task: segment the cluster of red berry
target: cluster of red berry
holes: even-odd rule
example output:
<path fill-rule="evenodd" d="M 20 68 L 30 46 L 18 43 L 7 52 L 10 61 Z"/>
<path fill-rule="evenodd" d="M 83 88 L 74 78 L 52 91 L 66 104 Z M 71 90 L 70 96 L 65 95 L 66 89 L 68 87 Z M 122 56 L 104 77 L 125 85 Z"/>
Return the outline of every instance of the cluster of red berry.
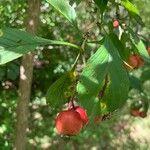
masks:
<path fill-rule="evenodd" d="M 133 101 L 130 106 L 130 114 L 131 116 L 145 118 L 147 116 L 148 106 L 148 102 L 145 100 L 135 100 L 137 101 Z"/>
<path fill-rule="evenodd" d="M 144 111 L 140 111 L 139 109 L 131 109 L 130 112 L 131 115 L 135 117 L 140 117 L 145 118 L 147 115 L 148 114 Z"/>

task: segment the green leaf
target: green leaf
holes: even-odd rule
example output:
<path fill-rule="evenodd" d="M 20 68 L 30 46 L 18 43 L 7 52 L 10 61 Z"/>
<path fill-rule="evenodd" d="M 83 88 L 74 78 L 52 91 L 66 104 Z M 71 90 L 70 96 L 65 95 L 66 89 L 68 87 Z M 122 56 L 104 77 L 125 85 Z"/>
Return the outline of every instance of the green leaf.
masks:
<path fill-rule="evenodd" d="M 133 18 L 136 18 L 134 19 L 142 25 L 144 25 L 140 16 L 138 15 L 140 15 L 139 11 L 136 6 L 132 4 L 129 0 L 121 0 L 121 3 L 126 9 Z"/>
<path fill-rule="evenodd" d="M 22 55 L 27 53 L 30 52 L 34 51 L 37 46 L 50 45 L 63 45 L 72 47 L 80 50 L 80 47 L 71 43 L 60 41 L 50 40 L 35 36 L 32 35 L 24 31 L 22 31 L 15 29 L 9 28 L 5 28 L 1 30 L 0 31 L 0 65 L 8 62 L 18 58 L 22 56 Z"/>
<path fill-rule="evenodd" d="M 5 77 L 5 73 L 6 71 L 4 65 L 3 67 L 0 67 L 0 81 L 3 81 L 1 80 Z"/>
<path fill-rule="evenodd" d="M 107 6 L 107 4 L 109 0 L 94 0 L 94 1 L 97 5 L 101 12 L 102 14 L 104 12 Z"/>
<path fill-rule="evenodd" d="M 10 61 L 20 57 L 24 54 L 34 50 L 36 48 L 37 44 L 35 44 L 34 39 L 34 37 L 30 34 L 29 33 L 20 31 L 15 29 L 6 28 L 2 30 L 1 29 L 0 44 L 0 64 L 4 64 Z"/>
<path fill-rule="evenodd" d="M 132 29 L 128 27 L 128 30 L 130 34 L 130 39 L 133 44 L 136 48 L 138 52 L 143 58 L 146 62 L 150 63 L 150 58 L 144 43 L 143 42 L 133 31 Z"/>
<path fill-rule="evenodd" d="M 7 68 L 9 68 L 7 71 L 7 78 L 12 80 L 16 80 L 19 75 L 19 68 L 20 66 L 14 63 L 9 63 L 7 66 Z"/>
<path fill-rule="evenodd" d="M 117 48 L 109 36 L 105 41 L 105 43 L 104 43 L 107 50 L 108 50 L 112 60 L 110 64 L 109 63 L 109 67 L 108 74 L 110 79 L 110 83 L 105 95 L 104 94 L 103 100 L 107 105 L 109 111 L 113 111 L 121 107 L 125 104 L 126 101 L 128 96 L 129 86 L 129 78 L 127 73 L 123 66 L 122 60 L 121 59 L 119 55 L 118 56 Z"/>
<path fill-rule="evenodd" d="M 71 84 L 71 80 L 69 74 L 70 73 L 67 73 L 64 75 L 59 79 L 52 84 L 49 88 L 47 92 L 47 96 L 46 97 L 47 101 L 50 105 L 52 107 L 58 107 L 63 105 L 61 104 L 64 104 L 68 102 L 67 100 L 66 93 L 68 89 Z"/>
<path fill-rule="evenodd" d="M 136 7 L 136 6 L 132 4 L 129 0 L 121 0 L 121 3 L 128 11 L 130 13 L 133 15 L 139 15 L 139 11 Z"/>
<path fill-rule="evenodd" d="M 95 54 L 91 56 L 87 63 L 86 67 L 84 68 L 79 80 L 79 82 L 77 86 L 78 95 L 79 101 L 85 107 L 89 113 L 90 115 L 93 110 L 90 108 L 93 106 L 94 106 L 96 102 L 98 105 L 98 100 L 97 102 L 96 98 L 99 92 L 102 87 L 102 84 L 108 68 L 109 58 L 109 54 L 107 50 L 103 44 L 96 52 Z"/>
<path fill-rule="evenodd" d="M 115 34 L 110 34 L 110 37 L 114 45 L 117 49 L 120 55 L 123 60 L 128 60 L 129 53 L 129 49 L 126 49 L 124 45 L 126 45 L 126 43 L 123 43 L 123 42 L 119 40 L 118 36 Z M 126 36 L 124 35 L 126 34 L 122 34 L 122 37 Z"/>
<path fill-rule="evenodd" d="M 142 83 L 141 80 L 136 77 L 132 75 L 129 76 L 130 82 L 130 89 L 134 89 L 133 88 L 138 90 L 141 91 L 142 91 L 142 86 L 141 88 Z"/>
<path fill-rule="evenodd" d="M 96 99 L 104 84 L 104 79 L 106 75 L 106 73 L 109 77 L 109 84 L 106 91 L 106 94 L 103 95 L 103 103 L 105 103 L 108 111 L 113 111 L 120 107 L 126 102 L 129 88 L 129 81 L 128 76 L 126 71 L 123 67 L 123 63 L 119 55 L 117 48 L 114 44 L 109 35 L 109 36 L 106 37 L 104 42 L 102 46 L 97 50 L 95 54 L 91 56 L 87 63 L 86 67 L 84 68 L 80 78 L 79 81 L 77 88 L 78 94 L 78 98 L 81 103 L 87 110 L 90 115 L 92 112 L 92 108 L 95 104 L 95 103 L 99 104 L 98 103 Z"/>
<path fill-rule="evenodd" d="M 47 2 L 48 2 L 59 12 L 67 19 L 73 24 L 76 24 L 76 13 L 73 7 L 69 5 L 69 3 L 65 0 L 47 0 Z"/>

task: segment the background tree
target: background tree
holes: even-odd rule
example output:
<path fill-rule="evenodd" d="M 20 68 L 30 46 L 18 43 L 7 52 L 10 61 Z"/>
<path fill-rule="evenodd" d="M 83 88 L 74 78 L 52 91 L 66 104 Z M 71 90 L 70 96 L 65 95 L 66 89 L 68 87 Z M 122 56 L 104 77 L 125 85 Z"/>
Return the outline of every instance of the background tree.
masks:
<path fill-rule="evenodd" d="M 28 128 L 28 124 L 29 106 L 30 96 L 32 84 L 33 66 L 34 54 L 30 53 L 23 56 L 22 61 L 20 68 L 20 74 L 19 93 L 19 100 L 17 106 L 17 121 L 15 145 L 16 150 L 25 150 L 27 141 L 26 140 L 26 135 Z M 40 7 L 40 1 L 38 0 L 29 1 L 31 0 L 28 1 L 28 9 L 27 14 L 28 12 L 27 27 L 27 31 L 35 35 L 37 31 L 38 27 Z"/>

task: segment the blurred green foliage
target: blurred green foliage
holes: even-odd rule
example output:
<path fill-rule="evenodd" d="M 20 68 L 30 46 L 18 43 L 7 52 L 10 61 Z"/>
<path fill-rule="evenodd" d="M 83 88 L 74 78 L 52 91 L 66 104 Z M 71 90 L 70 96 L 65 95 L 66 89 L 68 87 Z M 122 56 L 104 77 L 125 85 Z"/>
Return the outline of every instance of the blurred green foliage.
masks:
<path fill-rule="evenodd" d="M 84 130 L 79 136 L 68 138 L 57 135 L 54 128 L 54 123 L 56 112 L 52 111 L 50 107 L 46 102 L 45 97 L 46 92 L 49 86 L 65 72 L 68 71 L 76 58 L 77 52 L 67 47 L 57 46 L 48 46 L 46 47 L 40 47 L 35 57 L 33 85 L 32 90 L 32 98 L 30 104 L 30 119 L 28 135 L 28 149 L 30 150 L 34 149 L 38 150 L 45 149 L 56 149 L 75 150 L 79 149 L 104 150 L 134 150 L 132 149 L 141 150 L 146 150 L 150 149 L 149 142 L 150 144 L 150 136 L 146 133 L 150 133 L 150 117 L 144 119 L 138 118 L 133 118 L 129 116 L 128 105 L 134 100 L 139 99 L 150 100 L 150 68 L 147 63 L 143 68 L 130 72 L 132 86 L 130 90 L 128 103 L 122 111 L 116 112 L 112 115 L 111 119 L 99 124 L 88 130 Z M 95 51 L 96 44 L 91 43 L 91 41 L 97 41 L 101 39 L 104 33 L 98 30 L 93 23 L 96 18 L 96 10 L 94 4 L 89 0 L 81 2 L 75 9 L 77 10 L 78 20 L 82 34 L 80 34 L 61 16 L 44 0 L 42 0 L 41 3 L 40 27 L 38 35 L 50 39 L 56 39 L 68 41 L 81 45 L 84 35 L 88 34 L 89 38 L 89 42 L 86 46 L 86 58 Z M 0 67 L 0 147 L 1 150 L 8 150 L 12 149 L 15 135 L 16 109 L 18 84 L 20 59 L 18 59 Z M 25 29 L 25 24 L 27 4 L 25 0 L 0 0 L 0 27 L 4 26 L 17 28 L 21 29 Z M 131 22 L 130 19 L 124 11 L 120 11 L 120 18 L 126 17 L 122 22 L 126 21 L 126 24 L 130 25 L 136 31 L 138 31 L 146 45 L 146 46 L 150 45 L 150 18 L 148 17 L 150 12 L 150 4 L 149 0 L 133 0 L 133 1 L 140 11 L 141 16 L 145 24 L 145 27 L 139 26 L 135 21 Z M 107 9 L 111 9 L 111 13 L 106 13 L 104 17 L 104 22 L 108 22 L 116 17 L 115 10 L 110 4 Z M 105 30 L 108 30 L 107 25 Z"/>

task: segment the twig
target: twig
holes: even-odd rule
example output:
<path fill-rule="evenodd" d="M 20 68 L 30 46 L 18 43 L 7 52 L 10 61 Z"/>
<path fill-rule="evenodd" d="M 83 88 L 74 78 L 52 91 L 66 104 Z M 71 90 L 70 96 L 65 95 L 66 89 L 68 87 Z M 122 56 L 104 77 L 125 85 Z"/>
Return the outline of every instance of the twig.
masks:
<path fill-rule="evenodd" d="M 73 85 L 70 90 L 72 90 L 72 94 L 73 93 L 68 99 L 68 108 L 75 108 L 74 102 L 74 98 L 76 94 L 76 86 L 77 82 L 76 80 L 73 84 Z"/>
<path fill-rule="evenodd" d="M 104 85 L 102 89 L 99 93 L 99 99 L 102 99 L 104 97 L 105 91 L 107 87 L 108 81 L 109 83 L 108 79 L 108 75 L 106 75 L 105 80 L 105 81 Z"/>
<path fill-rule="evenodd" d="M 85 67 L 86 62 L 85 55 L 84 57 L 85 46 L 88 39 L 89 33 L 90 32 L 87 32 L 84 37 L 84 39 L 81 45 L 81 49 L 83 50 L 82 55 L 82 60 Z"/>
<path fill-rule="evenodd" d="M 76 67 L 78 61 L 81 55 L 81 51 L 80 51 L 77 56 L 75 61 L 72 67 L 71 71 L 74 71 Z"/>

